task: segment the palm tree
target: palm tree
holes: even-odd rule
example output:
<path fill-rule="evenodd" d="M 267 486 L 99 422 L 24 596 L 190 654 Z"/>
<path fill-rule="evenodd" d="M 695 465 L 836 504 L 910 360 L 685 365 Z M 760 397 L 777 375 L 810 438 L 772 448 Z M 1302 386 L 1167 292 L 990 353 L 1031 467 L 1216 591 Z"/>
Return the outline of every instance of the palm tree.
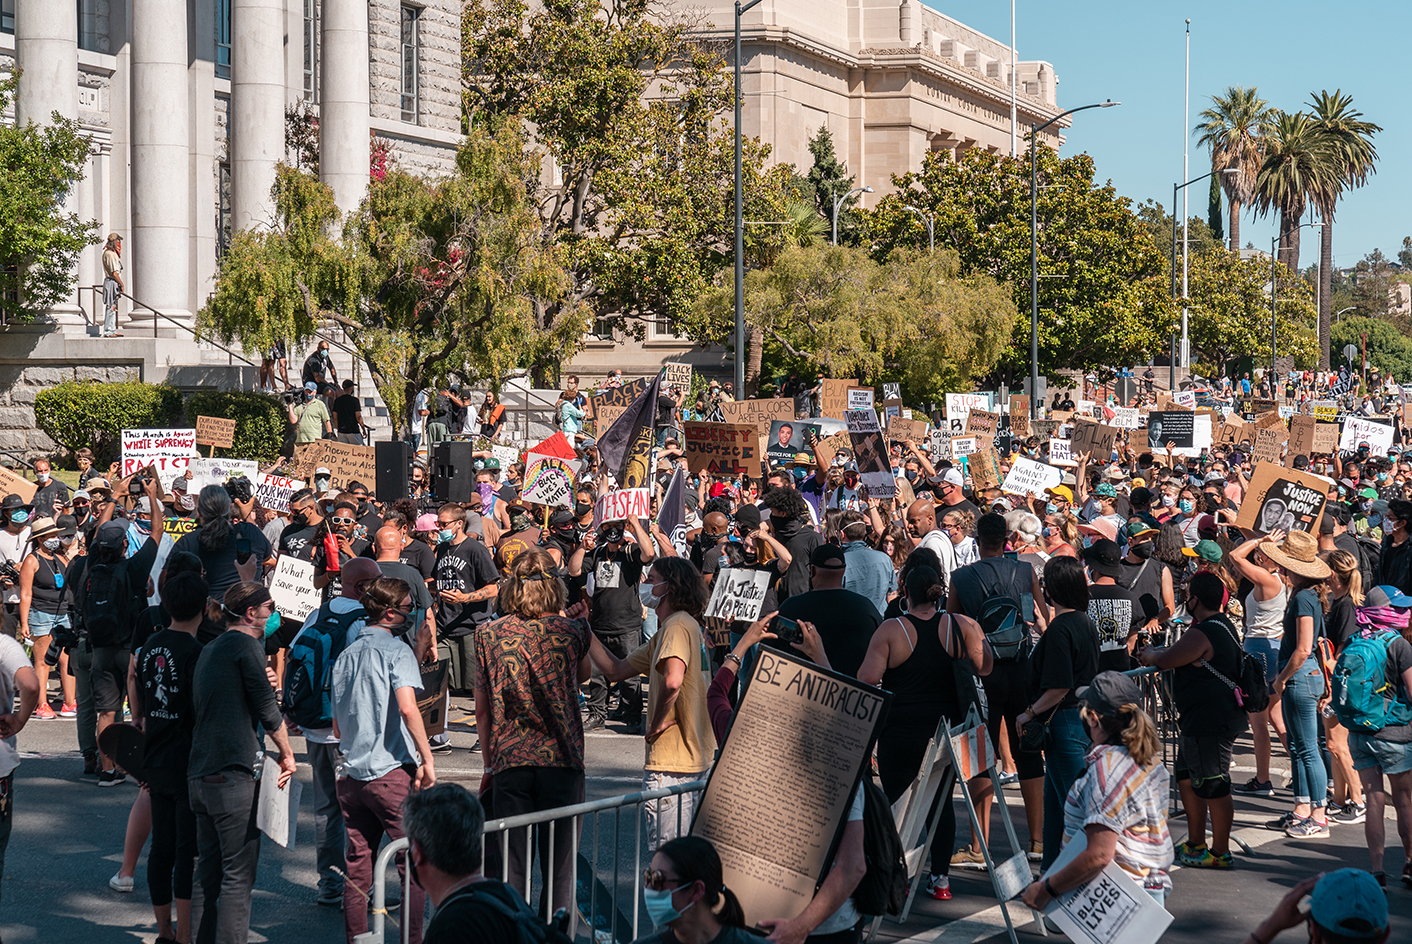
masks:
<path fill-rule="evenodd" d="M 1212 107 L 1203 110 L 1195 130 L 1200 134 L 1199 145 L 1210 147 L 1212 166 L 1224 188 L 1229 204 L 1229 234 L 1231 252 L 1238 252 L 1240 245 L 1240 210 L 1254 198 L 1256 181 L 1262 158 L 1262 138 L 1270 130 L 1272 111 L 1267 101 L 1258 96 L 1257 88 L 1229 87 L 1223 95 L 1212 97 Z M 1220 173 L 1228 169 L 1236 169 L 1236 174 Z"/>
<path fill-rule="evenodd" d="M 1352 108 L 1352 97 L 1342 93 L 1340 89 L 1331 94 L 1326 91 L 1311 95 L 1310 107 L 1316 129 L 1329 151 L 1333 172 L 1311 196 L 1322 220 L 1318 295 L 1319 317 L 1318 326 L 1320 369 L 1329 369 L 1332 254 L 1332 230 L 1337 204 L 1344 191 L 1362 186 L 1374 171 L 1378 155 L 1370 138 L 1382 129 L 1378 125 L 1362 120 L 1362 113 Z"/>
<path fill-rule="evenodd" d="M 1278 258 L 1293 272 L 1298 272 L 1300 236 L 1300 221 L 1313 195 L 1325 187 L 1334 171 L 1325 139 L 1319 133 L 1312 116 L 1302 112 L 1275 112 L 1273 130 L 1265 138 L 1264 156 L 1256 181 L 1255 201 L 1259 214 L 1264 215 L 1276 209 L 1279 213 L 1279 238 Z"/>

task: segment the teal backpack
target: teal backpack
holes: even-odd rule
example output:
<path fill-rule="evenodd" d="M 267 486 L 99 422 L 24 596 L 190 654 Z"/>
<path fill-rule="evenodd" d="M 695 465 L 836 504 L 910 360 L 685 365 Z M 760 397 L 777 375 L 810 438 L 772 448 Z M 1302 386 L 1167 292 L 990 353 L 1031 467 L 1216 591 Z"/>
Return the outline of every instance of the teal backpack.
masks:
<path fill-rule="evenodd" d="M 1331 678 L 1331 704 L 1340 722 L 1349 730 L 1369 734 L 1378 732 L 1388 725 L 1400 726 L 1412 722 L 1412 706 L 1407 705 L 1406 696 L 1399 697 L 1400 685 L 1388 685 L 1386 677 L 1389 644 L 1399 636 L 1395 631 L 1386 630 L 1373 634 L 1359 633 L 1351 638 L 1339 656 Z"/>

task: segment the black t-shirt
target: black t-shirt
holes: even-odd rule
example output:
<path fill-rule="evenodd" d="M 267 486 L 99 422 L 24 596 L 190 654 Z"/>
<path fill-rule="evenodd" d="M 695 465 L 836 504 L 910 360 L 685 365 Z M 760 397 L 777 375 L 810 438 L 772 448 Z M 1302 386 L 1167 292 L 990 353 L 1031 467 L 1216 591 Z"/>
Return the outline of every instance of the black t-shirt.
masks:
<path fill-rule="evenodd" d="M 360 432 L 357 415 L 361 410 L 361 405 L 357 397 L 348 393 L 344 393 L 335 399 L 332 406 L 332 411 L 336 419 L 336 429 L 339 433 L 352 434 Z"/>
<path fill-rule="evenodd" d="M 458 544 L 444 544 L 437 549 L 435 574 L 436 578 L 435 591 L 451 590 L 472 593 L 498 581 L 498 574 L 489 551 L 482 542 L 473 537 L 467 537 Z M 438 598 L 437 624 L 439 636 L 458 637 L 468 635 L 474 631 L 476 625 L 490 619 L 495 602 L 493 598 L 484 601 L 468 603 L 452 603 Z"/>
<path fill-rule="evenodd" d="M 781 601 L 810 590 L 809 563 L 813 550 L 823 543 L 823 539 L 819 533 L 805 524 L 799 532 L 784 543 L 792 556 L 791 563 L 777 585 L 778 595 Z"/>
<path fill-rule="evenodd" d="M 867 597 L 845 589 L 809 590 L 793 596 L 779 605 L 779 613 L 781 617 L 813 623 L 818 631 L 829 661 L 834 670 L 849 676 L 856 677 L 873 635 L 883 618 L 874 605 Z"/>
<path fill-rule="evenodd" d="M 1358 629 L 1356 614 L 1357 610 L 1351 597 L 1346 594 L 1340 597 L 1331 599 L 1325 623 L 1325 633 L 1333 644 L 1335 652 L 1341 652 L 1347 642 Z"/>
<path fill-rule="evenodd" d="M 642 622 L 642 604 L 639 597 L 639 584 L 644 570 L 639 548 L 635 545 L 625 544 L 614 553 L 605 545 L 598 545 L 591 553 L 591 569 L 594 579 L 594 588 L 591 600 L 591 624 L 595 632 L 612 634 L 640 630 Z"/>
<path fill-rule="evenodd" d="M 1237 705 L 1231 689 L 1204 666 L 1193 663 L 1175 668 L 1173 679 L 1175 701 L 1178 711 L 1180 732 L 1186 737 L 1229 736 L 1244 731 L 1247 725 L 1247 713 Z M 1202 633 L 1210 642 L 1214 653 L 1209 663 L 1227 679 L 1239 683 L 1242 653 L 1234 627 L 1224 616 L 1218 615 L 1194 626 L 1188 631 Z"/>
<path fill-rule="evenodd" d="M 1099 671 L 1125 671 L 1132 667 L 1126 644 L 1128 637 L 1137 632 L 1146 621 L 1141 605 L 1133 592 L 1121 586 L 1093 584 L 1089 587 L 1090 600 L 1087 612 L 1098 635 L 1100 651 Z"/>
<path fill-rule="evenodd" d="M 322 351 L 317 350 L 304 361 L 302 372 L 302 381 L 306 383 L 313 381 L 318 382 L 331 366 L 331 358 Z"/>
<path fill-rule="evenodd" d="M 422 934 L 423 944 L 480 944 L 484 942 L 509 942 L 521 940 L 515 919 L 485 900 L 492 895 L 507 902 L 518 898 L 504 883 L 493 879 L 487 879 L 454 893 L 443 901 Z M 522 907 L 517 900 L 514 907 Z"/>
<path fill-rule="evenodd" d="M 197 529 L 179 539 L 174 546 L 174 552 L 187 552 L 195 554 L 202 560 L 211 599 L 221 600 L 226 591 L 240 580 L 236 567 L 236 540 L 243 538 L 249 540 L 253 557 L 260 561 L 268 559 L 272 552 L 270 543 L 261 530 L 248 522 L 238 522 L 232 529 L 224 546 L 213 552 L 206 552 L 200 544 L 201 528 Z M 261 569 L 257 568 L 256 578 L 260 576 Z"/>
<path fill-rule="evenodd" d="M 935 518 L 938 523 L 941 522 L 945 514 L 952 512 L 966 512 L 971 514 L 977 518 L 981 516 L 980 510 L 975 504 L 968 500 L 963 499 L 959 502 L 951 504 L 941 504 L 936 506 L 935 513 Z"/>
<path fill-rule="evenodd" d="M 1098 671 L 1099 652 L 1097 632 L 1086 612 L 1071 611 L 1053 618 L 1034 651 L 1031 661 L 1031 700 L 1037 699 L 1048 689 L 1068 689 L 1058 708 L 1078 708 L 1076 689 L 1088 685 Z"/>
<path fill-rule="evenodd" d="M 369 546 L 368 541 L 355 538 L 350 541 L 352 554 L 345 553 L 340 546 L 338 553 L 338 570 L 329 570 L 324 535 L 320 534 L 313 542 L 313 548 L 311 560 L 315 568 L 315 576 L 329 575 L 330 579 L 322 591 L 322 602 L 326 602 L 341 594 L 341 566 L 354 557 L 362 556 Z"/>
<path fill-rule="evenodd" d="M 191 746 L 195 717 L 192 687 L 196 664 L 202 650 L 201 644 L 188 634 L 163 628 L 153 634 L 136 656 L 136 674 L 143 715 L 145 739 L 144 767 L 186 771 Z"/>
<path fill-rule="evenodd" d="M 1167 565 L 1162 561 L 1152 558 L 1138 563 L 1132 563 L 1126 560 L 1121 561 L 1121 573 L 1118 579 L 1118 584 L 1133 592 L 1139 604 L 1145 622 L 1156 618 L 1162 610 L 1162 574 Z"/>
<path fill-rule="evenodd" d="M 303 525 L 292 523 L 284 528 L 278 540 L 278 550 L 281 555 L 288 555 L 303 561 L 312 561 L 313 555 L 316 545 L 315 539 L 320 525 L 311 524 Z"/>

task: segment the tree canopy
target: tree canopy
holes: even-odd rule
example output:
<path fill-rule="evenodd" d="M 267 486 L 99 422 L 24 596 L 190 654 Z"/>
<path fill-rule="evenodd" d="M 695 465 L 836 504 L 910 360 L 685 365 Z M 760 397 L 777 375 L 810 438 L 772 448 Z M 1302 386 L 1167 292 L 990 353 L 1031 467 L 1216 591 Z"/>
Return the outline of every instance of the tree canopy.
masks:
<path fill-rule="evenodd" d="M 1251 357 L 1256 364 L 1268 363 L 1271 343 L 1270 266 L 1268 258 L 1244 260 L 1218 247 L 1193 256 L 1189 278 L 1189 332 L 1197 371 L 1213 377 L 1224 373 L 1229 361 Z M 1277 263 L 1276 345 L 1279 356 L 1293 356 L 1297 367 L 1312 368 L 1317 365 L 1316 311 L 1310 283 Z"/>

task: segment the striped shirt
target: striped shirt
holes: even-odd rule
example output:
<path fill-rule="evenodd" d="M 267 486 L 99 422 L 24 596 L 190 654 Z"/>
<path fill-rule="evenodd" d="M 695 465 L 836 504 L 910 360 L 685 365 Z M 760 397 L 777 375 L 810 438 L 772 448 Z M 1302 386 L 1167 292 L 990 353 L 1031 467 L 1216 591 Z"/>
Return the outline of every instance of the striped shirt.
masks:
<path fill-rule="evenodd" d="M 1137 881 L 1149 887 L 1173 888 L 1167 873 L 1175 857 L 1167 822 L 1167 803 L 1169 791 L 1169 773 L 1158 758 L 1146 769 L 1139 766 L 1121 745 L 1099 744 L 1086 755 L 1087 769 L 1067 794 L 1064 813 L 1065 842 L 1091 824 L 1100 825 L 1118 834 L 1114 862 Z"/>

